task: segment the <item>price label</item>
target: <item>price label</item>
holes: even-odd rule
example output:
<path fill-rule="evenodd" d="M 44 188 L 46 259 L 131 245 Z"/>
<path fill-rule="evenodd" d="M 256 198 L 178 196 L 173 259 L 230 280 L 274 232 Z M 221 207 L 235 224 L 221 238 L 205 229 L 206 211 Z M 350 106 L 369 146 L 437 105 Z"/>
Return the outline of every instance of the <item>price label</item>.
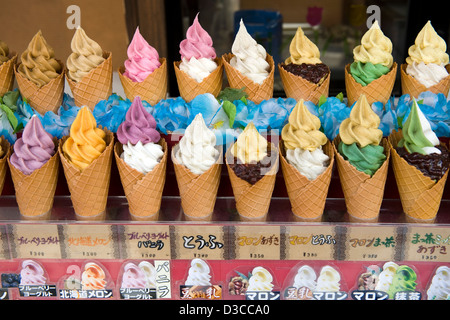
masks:
<path fill-rule="evenodd" d="M 68 224 L 63 226 L 64 230 L 65 254 L 67 259 L 114 259 L 119 258 L 117 243 L 117 236 L 114 225 L 90 224 Z"/>
<path fill-rule="evenodd" d="M 275 260 L 280 260 L 281 241 L 280 226 L 263 225 L 259 226 L 251 225 L 240 225 L 235 227 L 234 243 L 235 259 L 240 260 L 238 259 Z"/>
<path fill-rule="evenodd" d="M 371 227 L 359 226 L 352 227 L 348 227 L 347 232 L 345 248 L 346 250 L 346 260 L 357 261 L 369 261 L 373 260 L 386 261 L 390 261 L 395 260 L 396 249 L 402 245 L 397 243 L 397 235 L 396 228 L 391 226 L 387 227 L 369 226 Z"/>
<path fill-rule="evenodd" d="M 62 259 L 61 250 L 61 241 L 58 230 L 58 225 L 54 224 L 15 224 L 11 226 L 13 254 L 15 258 L 33 258 L 56 259 Z"/>
<path fill-rule="evenodd" d="M 450 228 L 426 226 L 427 227 L 419 226 L 409 226 L 407 232 L 405 243 L 405 261 L 416 261 L 439 262 L 450 262 Z"/>
<path fill-rule="evenodd" d="M 174 252 L 176 259 L 191 259 L 198 258 L 205 259 L 224 260 L 226 247 L 225 238 L 225 227 L 221 226 L 199 225 L 176 225 L 175 228 L 175 252 Z"/>
<path fill-rule="evenodd" d="M 333 226 L 288 226 L 286 229 L 285 245 L 286 249 L 286 260 L 330 260 L 334 259 L 335 248 L 338 242 L 335 229 Z"/>
<path fill-rule="evenodd" d="M 171 259 L 170 238 L 170 229 L 168 225 L 157 225 L 159 224 L 144 225 L 138 224 L 140 225 L 122 225 L 120 229 L 121 244 L 123 249 L 122 252 L 122 257 L 128 259 Z"/>

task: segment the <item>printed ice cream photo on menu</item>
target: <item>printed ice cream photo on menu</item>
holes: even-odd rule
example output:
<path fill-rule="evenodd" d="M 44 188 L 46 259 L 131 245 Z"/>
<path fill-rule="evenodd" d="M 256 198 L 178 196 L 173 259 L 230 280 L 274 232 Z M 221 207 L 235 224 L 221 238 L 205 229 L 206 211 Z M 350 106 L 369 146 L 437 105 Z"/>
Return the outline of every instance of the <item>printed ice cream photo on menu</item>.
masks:
<path fill-rule="evenodd" d="M 156 299 L 156 280 L 157 272 L 153 264 L 148 261 L 142 261 L 138 262 L 125 262 L 122 273 L 122 281 L 120 287 L 120 295 L 123 300 L 145 300 Z"/>
<path fill-rule="evenodd" d="M 274 280 L 272 272 L 261 266 L 258 266 L 254 268 L 246 275 L 242 272 L 234 270 L 228 282 L 228 294 L 232 296 L 240 295 L 245 297 L 245 300 L 280 300 L 280 292 L 274 289 Z"/>
<path fill-rule="evenodd" d="M 183 285 L 180 286 L 180 299 L 190 299 L 213 300 L 218 300 L 222 299 L 222 290 L 221 286 L 216 284 L 212 284 L 211 277 L 211 269 L 208 263 L 204 260 L 197 258 L 191 260 L 189 268 L 187 277 Z"/>

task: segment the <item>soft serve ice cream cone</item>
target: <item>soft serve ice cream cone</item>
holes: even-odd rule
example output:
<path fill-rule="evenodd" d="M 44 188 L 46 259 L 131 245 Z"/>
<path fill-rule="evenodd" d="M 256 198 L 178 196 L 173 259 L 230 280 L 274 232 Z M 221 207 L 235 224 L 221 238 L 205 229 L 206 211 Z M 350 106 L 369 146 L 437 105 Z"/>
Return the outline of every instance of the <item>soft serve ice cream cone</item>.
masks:
<path fill-rule="evenodd" d="M 9 156 L 10 152 L 11 149 L 10 144 L 4 137 L 5 136 L 0 136 L 0 197 L 3 190 L 6 175 L 7 169 L 7 160 Z"/>
<path fill-rule="evenodd" d="M 11 52 L 8 46 L 5 42 L 0 40 L 0 97 L 2 96 L 7 92 L 13 90 L 14 80 L 14 67 L 16 63 L 17 58 L 16 54 Z"/>
<path fill-rule="evenodd" d="M 198 13 L 192 24 L 188 29 L 186 33 L 186 38 L 180 44 L 180 49 L 181 61 L 174 62 L 174 67 L 180 93 L 180 95 L 185 101 L 189 102 L 200 94 L 209 93 L 217 97 L 222 88 L 223 70 L 223 65 L 222 60 L 216 57 L 216 53 L 213 47 L 213 42 L 209 34 L 203 29 L 198 20 Z"/>
<path fill-rule="evenodd" d="M 106 205 L 110 179 L 112 157 L 112 153 L 114 142 L 114 136 L 110 130 L 98 128 L 95 118 L 89 108 L 85 106 L 81 108 L 71 126 L 69 136 L 63 137 L 59 144 L 58 152 L 59 152 L 75 213 L 77 218 L 83 220 L 85 219 L 102 220 L 106 217 Z"/>
<path fill-rule="evenodd" d="M 172 159 L 179 189 L 183 211 L 188 220 L 210 220 L 213 213 L 220 179 L 222 156 L 221 147 L 216 146 L 216 135 L 206 125 L 200 112 L 187 128 L 179 143 L 172 148 Z"/>
<path fill-rule="evenodd" d="M 59 163 L 59 157 L 53 137 L 45 131 L 38 116 L 34 115 L 25 127 L 21 137 L 15 143 L 13 147 L 13 152 L 9 160 L 9 165 L 11 174 L 15 189 L 16 200 L 21 214 L 25 219 L 48 219 L 51 214 L 58 177 Z"/>
<path fill-rule="evenodd" d="M 334 153 L 331 145 L 324 133 L 320 131 L 321 124 L 320 119 L 312 114 L 307 108 L 303 100 L 300 100 L 293 109 L 289 117 L 289 122 L 284 127 L 281 134 L 282 140 L 279 150 L 280 152 L 280 160 L 284 178 L 293 213 L 299 220 L 321 219 L 329 187 L 334 160 Z"/>
<path fill-rule="evenodd" d="M 432 26 L 429 20 L 416 37 L 415 42 L 408 50 L 409 55 L 406 59 L 406 63 L 401 65 L 401 75 L 402 93 L 411 95 L 412 97 L 417 98 L 421 92 L 428 91 L 435 93 L 442 93 L 447 96 L 450 88 L 449 61 L 449 57 L 446 51 L 447 48 L 445 40 L 438 35 Z"/>
<path fill-rule="evenodd" d="M 125 194 L 128 201 L 130 213 L 133 219 L 138 220 L 157 220 L 159 216 L 159 212 L 162 198 L 162 194 L 165 182 L 167 158 L 167 144 L 156 129 L 156 122 L 152 115 L 145 110 L 139 97 L 136 97 L 126 114 L 125 120 L 119 127 L 117 131 L 117 142 L 114 149 L 115 157 Z"/>
<path fill-rule="evenodd" d="M 76 105 L 80 107 L 87 106 L 92 110 L 99 101 L 108 99 L 112 92 L 112 53 L 103 51 L 99 44 L 87 36 L 84 30 L 80 26 L 76 30 L 71 42 L 71 48 L 72 52 L 67 59 L 66 68 L 67 66 L 66 78 L 73 95 Z"/>
<path fill-rule="evenodd" d="M 14 70 L 20 93 L 36 111 L 43 115 L 48 111 L 56 112 L 62 103 L 64 91 L 64 67 L 63 63 L 57 60 L 53 48 L 47 43 L 40 30 L 32 39 L 28 45 L 27 49 L 21 54 L 21 59 Z"/>
<path fill-rule="evenodd" d="M 124 66 L 120 67 L 118 71 L 120 79 L 126 95 L 132 102 L 138 96 L 143 100 L 153 105 L 157 104 L 160 100 L 166 98 L 167 92 L 167 63 L 165 58 L 160 58 L 157 50 L 148 43 L 141 34 L 138 27 L 127 50 L 128 59 L 124 62 Z"/>
<path fill-rule="evenodd" d="M 335 153 L 341 185 L 343 190 L 347 209 L 351 219 L 366 221 L 376 221 L 378 218 L 383 197 L 388 168 L 390 151 L 388 147 L 386 146 L 382 131 L 378 128 L 381 120 L 371 108 L 365 96 L 361 95 L 357 102 L 353 107 L 349 117 L 342 122 L 339 129 L 339 135 L 334 141 Z"/>
<path fill-rule="evenodd" d="M 288 97 L 298 100 L 302 99 L 317 104 L 321 96 L 328 97 L 330 78 L 330 68 L 321 62 L 319 50 L 315 44 L 306 37 L 301 27 L 299 27 L 290 44 L 290 57 L 287 58 L 284 63 L 279 64 L 278 67 L 285 92 Z"/>
<path fill-rule="evenodd" d="M 242 220 L 265 220 L 268 212 L 278 169 L 278 152 L 274 144 L 269 144 L 267 140 L 259 133 L 251 121 L 239 136 L 237 140 L 228 150 L 225 156 L 226 163 L 236 203 L 236 208 Z"/>
<path fill-rule="evenodd" d="M 233 43 L 230 54 L 226 54 L 221 57 L 223 61 L 228 82 L 230 87 L 240 89 L 245 88 L 245 91 L 248 95 L 248 99 L 256 103 L 260 103 L 273 97 L 274 74 L 274 62 L 272 56 L 266 52 L 263 46 L 257 43 L 248 32 L 242 20 L 241 19 L 239 29 Z"/>
<path fill-rule="evenodd" d="M 353 52 L 354 62 L 345 66 L 345 80 L 348 102 L 349 107 L 356 102 L 363 93 L 370 104 L 379 101 L 385 104 L 390 98 L 394 85 L 397 72 L 397 64 L 393 61 L 391 40 L 384 35 L 377 21 L 375 21 L 368 31 L 364 34 L 361 40 L 361 44 L 354 48 Z"/>
<path fill-rule="evenodd" d="M 439 209 L 442 196 L 448 174 L 448 170 L 450 163 L 450 155 L 448 149 L 442 145 L 436 135 L 432 130 L 430 124 L 419 107 L 414 99 L 410 113 L 403 126 L 403 130 L 393 132 L 389 137 L 391 151 L 393 162 L 393 167 L 403 209 L 408 219 L 413 222 L 433 222 Z"/>

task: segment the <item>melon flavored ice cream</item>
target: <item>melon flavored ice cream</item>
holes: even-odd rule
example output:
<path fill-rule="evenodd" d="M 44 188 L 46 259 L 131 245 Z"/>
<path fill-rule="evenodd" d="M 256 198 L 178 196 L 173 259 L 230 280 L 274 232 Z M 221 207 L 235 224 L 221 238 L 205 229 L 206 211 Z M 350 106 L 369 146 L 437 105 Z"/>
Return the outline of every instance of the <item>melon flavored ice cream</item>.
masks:
<path fill-rule="evenodd" d="M 105 139 L 106 135 L 105 131 L 97 127 L 96 121 L 92 113 L 87 106 L 81 108 L 71 126 L 69 136 L 62 146 L 63 154 L 73 166 L 77 168 L 81 171 L 90 165 L 93 161 L 99 157 L 106 148 L 106 143 Z"/>
<path fill-rule="evenodd" d="M 383 137 L 383 132 L 379 129 L 380 119 L 376 113 L 371 108 L 365 96 L 362 94 L 351 110 L 349 118 L 345 119 L 341 124 L 339 130 L 341 141 L 338 146 L 338 152 L 358 170 L 363 172 L 371 176 L 379 169 L 386 159 L 384 148 L 380 143 Z"/>
<path fill-rule="evenodd" d="M 130 79 L 134 82 L 141 82 L 145 80 L 152 72 L 161 66 L 158 53 L 156 49 L 151 46 L 144 38 L 137 27 L 131 42 L 127 49 L 127 53 L 128 59 L 124 62 L 125 70 L 124 75 Z"/>
<path fill-rule="evenodd" d="M 450 153 L 445 147 L 441 146 L 438 138 L 432 130 L 429 122 L 417 104 L 417 101 L 413 98 L 413 104 L 409 115 L 403 126 L 402 132 L 404 136 L 397 145 L 396 152 L 402 157 L 411 165 L 415 166 L 419 170 L 425 175 L 436 181 L 442 177 L 448 169 L 450 164 Z"/>
<path fill-rule="evenodd" d="M 318 85 L 322 84 L 326 77 L 329 75 L 330 71 L 329 67 L 322 62 L 320 58 L 320 53 L 318 47 L 309 39 L 305 35 L 301 27 L 298 28 L 290 44 L 289 51 L 290 55 L 281 66 L 283 68 L 287 71 L 297 76 L 299 76 L 313 83 Z"/>
<path fill-rule="evenodd" d="M 10 159 L 11 164 L 13 165 L 25 175 L 30 175 L 36 170 L 42 167 L 55 153 L 55 145 L 52 136 L 44 130 L 41 122 L 35 114 L 23 129 L 22 137 L 17 140 L 14 145 L 14 151 Z"/>
<path fill-rule="evenodd" d="M 449 57 L 446 52 L 447 48 L 445 40 L 438 35 L 432 26 L 430 21 L 428 21 L 416 37 L 414 45 L 411 46 L 408 51 L 409 56 L 406 59 L 407 66 L 406 69 L 406 73 L 412 76 L 422 84 L 428 88 L 438 83 L 449 74 L 445 67 L 449 62 Z"/>
<path fill-rule="evenodd" d="M 80 27 L 77 28 L 71 42 L 71 48 L 72 52 L 67 59 L 67 67 L 68 71 L 67 74 L 70 79 L 76 82 L 80 81 L 89 73 L 104 61 L 103 51 L 99 44 L 87 36 L 86 32 Z"/>
<path fill-rule="evenodd" d="M 239 136 L 237 140 L 231 149 L 231 153 L 234 157 L 234 161 L 228 165 L 232 168 L 237 177 L 246 181 L 253 185 L 260 180 L 273 164 L 271 161 L 271 153 L 276 151 L 271 149 L 266 139 L 261 135 L 259 133 L 253 123 L 254 122 L 250 122 Z"/>
<path fill-rule="evenodd" d="M 55 54 L 53 49 L 47 42 L 43 36 L 41 31 L 39 30 L 32 39 L 28 45 L 27 49 L 21 54 L 21 61 L 17 70 L 20 74 L 32 82 L 38 87 L 42 87 L 58 77 L 63 70 L 61 63 L 55 58 Z"/>
<path fill-rule="evenodd" d="M 180 70 L 185 72 L 199 83 L 200 83 L 215 70 L 218 66 L 214 59 L 216 59 L 216 53 L 214 48 L 212 39 L 208 33 L 203 29 L 198 20 L 198 14 L 197 14 L 192 24 L 188 29 L 186 33 L 186 38 L 180 44 L 180 48 L 181 62 L 179 66 Z"/>
<path fill-rule="evenodd" d="M 234 55 L 230 61 L 230 65 L 255 83 L 262 84 L 269 74 L 270 70 L 270 64 L 266 61 L 267 53 L 264 47 L 256 42 L 248 32 L 241 18 L 239 29 L 233 42 L 231 50 Z"/>
<path fill-rule="evenodd" d="M 144 107 L 140 98 L 136 97 L 133 101 L 129 109 L 126 114 L 125 121 L 118 127 L 117 134 L 118 141 L 123 144 L 123 152 L 120 156 L 129 166 L 144 174 L 150 172 L 161 160 L 164 154 L 162 146 L 158 143 L 161 137 L 159 132 L 156 129 L 157 124 L 154 118 Z"/>
<path fill-rule="evenodd" d="M 392 46 L 391 40 L 383 34 L 377 21 L 375 21 L 367 32 L 363 35 L 360 45 L 353 49 L 354 62 L 350 66 L 350 73 L 357 82 L 364 86 L 368 85 L 373 81 L 386 74 L 390 71 L 393 65 Z"/>
<path fill-rule="evenodd" d="M 85 265 L 81 278 L 82 290 L 100 290 L 104 289 L 107 282 L 105 279 L 106 275 L 102 267 L 97 264 L 93 262 L 90 262 Z"/>
<path fill-rule="evenodd" d="M 322 150 L 322 146 L 326 144 L 328 140 L 325 134 L 320 131 L 321 124 L 320 119 L 312 114 L 307 108 L 302 98 L 296 105 L 289 116 L 289 121 L 282 131 L 282 138 L 286 154 L 286 160 L 298 170 L 301 174 L 305 176 L 310 180 L 314 180 L 327 169 L 329 158 Z"/>
<path fill-rule="evenodd" d="M 207 171 L 212 165 L 216 163 L 220 152 L 215 148 L 216 144 L 216 136 L 206 125 L 201 113 L 198 113 L 187 128 L 179 143 L 179 148 L 175 155 L 178 162 L 184 165 L 193 173 L 199 175 Z"/>

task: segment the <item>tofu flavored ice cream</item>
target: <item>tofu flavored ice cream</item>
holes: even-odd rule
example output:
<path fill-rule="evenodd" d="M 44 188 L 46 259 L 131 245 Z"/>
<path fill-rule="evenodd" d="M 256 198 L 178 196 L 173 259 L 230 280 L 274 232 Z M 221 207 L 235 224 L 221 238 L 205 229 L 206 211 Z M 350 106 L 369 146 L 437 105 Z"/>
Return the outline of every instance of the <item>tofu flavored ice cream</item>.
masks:
<path fill-rule="evenodd" d="M 340 290 L 340 285 L 341 277 L 338 271 L 337 270 L 330 266 L 324 266 L 321 270 L 318 278 L 317 279 L 316 290 L 314 291 L 321 292 L 336 292 Z"/>
<path fill-rule="evenodd" d="M 181 62 L 179 65 L 180 70 L 187 73 L 191 78 L 195 79 L 198 83 L 202 82 L 204 78 L 208 77 L 218 66 L 214 59 L 216 59 L 216 54 L 211 36 L 203 29 L 198 20 L 198 14 L 197 14 L 192 24 L 188 29 L 186 33 L 186 39 L 180 42 L 180 48 Z"/>
<path fill-rule="evenodd" d="M 119 125 L 117 132 L 117 137 L 119 141 L 123 146 L 123 152 L 120 156 L 129 166 L 144 174 L 150 172 L 161 160 L 164 154 L 162 146 L 158 143 L 161 138 L 160 133 L 156 130 L 157 124 L 154 118 L 144 107 L 140 98 L 136 97 L 133 101 L 129 109 L 126 114 L 124 122 Z"/>
<path fill-rule="evenodd" d="M 203 259 L 196 258 L 191 261 L 190 267 L 188 272 L 188 276 L 185 282 L 185 285 L 190 286 L 211 286 L 210 278 L 211 278 L 209 265 Z"/>
<path fill-rule="evenodd" d="M 446 66 L 449 62 L 449 57 L 446 52 L 447 48 L 445 40 L 439 36 L 429 20 L 418 34 L 413 45 L 408 50 L 409 55 L 406 59 L 406 73 L 412 76 L 427 88 L 434 86 L 449 75 Z"/>
<path fill-rule="evenodd" d="M 312 114 L 307 108 L 302 98 L 296 105 L 289 116 L 289 121 L 283 128 L 281 134 L 286 154 L 286 160 L 298 170 L 301 174 L 305 176 L 310 180 L 314 180 L 325 171 L 329 163 L 329 158 L 323 151 L 322 146 L 326 144 L 328 140 L 325 134 L 320 131 L 321 124 L 320 119 Z"/>

